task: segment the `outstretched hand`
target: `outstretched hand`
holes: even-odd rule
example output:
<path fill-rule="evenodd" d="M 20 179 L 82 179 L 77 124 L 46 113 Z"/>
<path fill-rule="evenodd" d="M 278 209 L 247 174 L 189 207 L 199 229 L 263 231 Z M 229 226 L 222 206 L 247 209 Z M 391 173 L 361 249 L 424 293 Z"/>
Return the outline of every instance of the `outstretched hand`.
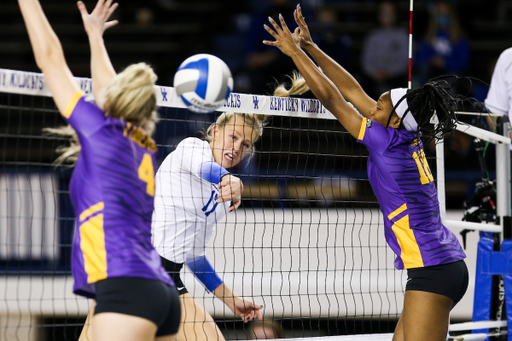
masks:
<path fill-rule="evenodd" d="M 280 13 L 279 18 L 281 26 L 280 26 L 269 16 L 269 21 L 274 28 L 274 30 L 265 24 L 264 27 L 276 40 L 274 42 L 266 40 L 263 41 L 264 44 L 277 47 L 286 55 L 291 56 L 299 50 L 300 50 L 300 43 L 299 28 L 296 29 L 294 33 L 289 30 L 281 14 Z"/>
<path fill-rule="evenodd" d="M 118 3 L 112 4 L 113 0 L 98 0 L 97 4 L 93 11 L 89 14 L 86 8 L 84 3 L 82 1 L 78 1 L 77 4 L 81 14 L 85 30 L 89 36 L 93 35 L 97 35 L 102 36 L 105 30 L 118 24 L 118 20 L 107 21 L 118 6 Z"/>
<path fill-rule="evenodd" d="M 313 43 L 311 35 L 308 27 L 305 21 L 305 19 L 302 13 L 300 5 L 297 5 L 296 9 L 294 12 L 294 18 L 298 26 L 295 30 L 294 34 L 298 36 L 300 39 L 300 45 L 303 49 L 314 44 Z"/>

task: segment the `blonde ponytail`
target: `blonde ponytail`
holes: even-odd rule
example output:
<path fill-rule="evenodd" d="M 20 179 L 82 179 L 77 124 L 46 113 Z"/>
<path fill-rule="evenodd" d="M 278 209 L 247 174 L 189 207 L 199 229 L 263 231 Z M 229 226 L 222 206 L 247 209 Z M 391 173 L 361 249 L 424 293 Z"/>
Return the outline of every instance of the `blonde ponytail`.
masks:
<path fill-rule="evenodd" d="M 274 91 L 274 96 L 281 97 L 289 97 L 295 95 L 301 95 L 309 90 L 309 86 L 307 85 L 306 81 L 303 77 L 298 71 L 294 70 L 291 76 L 287 76 L 290 78 L 292 84 L 290 89 L 286 89 L 285 83 L 278 84 Z"/>

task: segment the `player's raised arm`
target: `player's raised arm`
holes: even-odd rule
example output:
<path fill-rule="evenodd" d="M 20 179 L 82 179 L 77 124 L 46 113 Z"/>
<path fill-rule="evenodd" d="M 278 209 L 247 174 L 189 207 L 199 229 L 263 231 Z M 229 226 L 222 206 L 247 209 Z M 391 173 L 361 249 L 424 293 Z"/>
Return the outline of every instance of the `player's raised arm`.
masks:
<path fill-rule="evenodd" d="M 61 44 L 58 38 L 49 23 L 38 0 L 18 0 L 21 11 L 29 36 L 36 62 L 38 66 L 44 74 L 46 83 L 52 93 L 55 102 L 60 112 L 64 114 L 74 95 L 80 90 L 78 86 L 75 82 L 72 74 L 66 62 Z"/>
<path fill-rule="evenodd" d="M 277 40 L 273 42 L 269 41 L 263 41 L 264 44 L 274 46 L 278 48 L 287 55 L 290 56 L 309 86 L 312 92 L 329 111 L 331 111 L 352 136 L 358 137 L 362 121 L 362 117 L 347 103 L 345 99 L 329 78 L 321 71 L 299 46 L 300 40 L 297 29 L 293 35 L 289 30 L 281 15 L 280 17 L 281 27 L 271 18 L 268 19 L 275 29 L 273 30 L 265 24 L 265 29 Z"/>
<path fill-rule="evenodd" d="M 298 27 L 296 30 L 297 34 L 300 39 L 300 46 L 306 50 L 326 75 L 335 85 L 344 97 L 354 105 L 363 116 L 368 117 L 369 115 L 368 109 L 376 106 L 376 101 L 368 96 L 354 77 L 349 73 L 339 64 L 324 52 L 313 42 L 307 25 L 305 19 L 302 14 L 300 5 L 299 4 L 293 14 Z"/>
<path fill-rule="evenodd" d="M 91 52 L 91 71 L 93 90 L 93 94 L 99 107 L 103 109 L 104 99 L 100 95 L 102 91 L 110 82 L 116 74 L 105 47 L 103 38 L 103 34 L 105 30 L 117 24 L 117 20 L 107 21 L 118 6 L 117 3 L 112 4 L 112 0 L 99 0 L 96 5 L 93 11 L 89 14 L 83 2 L 78 0 L 77 5 L 80 11 L 85 29 L 87 33 L 89 40 Z"/>

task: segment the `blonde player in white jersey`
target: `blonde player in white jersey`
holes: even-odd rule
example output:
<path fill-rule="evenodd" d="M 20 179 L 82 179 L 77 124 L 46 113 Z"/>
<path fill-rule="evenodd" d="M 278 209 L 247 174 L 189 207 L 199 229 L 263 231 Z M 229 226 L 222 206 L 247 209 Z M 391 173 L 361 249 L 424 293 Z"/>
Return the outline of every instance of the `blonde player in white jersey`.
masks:
<path fill-rule="evenodd" d="M 216 223 L 228 213 L 240 207 L 243 184 L 239 178 L 229 173 L 228 169 L 240 163 L 252 151 L 254 143 L 262 136 L 263 123 L 260 115 L 232 113 L 223 113 L 210 127 L 205 134 L 205 140 L 191 137 L 180 142 L 175 150 L 166 157 L 156 175 L 155 207 L 152 224 L 153 243 L 162 258 L 162 263 L 173 279 L 179 292 L 182 311 L 181 325 L 177 335 L 177 340 L 225 340 L 213 319 L 200 303 L 188 292 L 180 278 L 180 271 L 185 263 L 207 289 L 226 304 L 232 311 L 246 322 L 256 317 L 260 319 L 263 306 L 255 304 L 252 300 L 238 297 L 223 282 L 205 256 L 206 246 L 214 231 Z"/>
<path fill-rule="evenodd" d="M 180 277 L 180 271 L 185 263 L 207 289 L 226 304 L 232 312 L 239 316 L 246 322 L 256 317 L 261 319 L 261 307 L 250 300 L 238 297 L 225 285 L 205 256 L 206 247 L 214 231 L 216 223 L 226 215 L 240 207 L 243 184 L 239 178 L 229 173 L 228 169 L 237 165 L 254 150 L 254 143 L 262 136 L 265 120 L 263 115 L 236 113 L 222 113 L 204 134 L 204 140 L 196 138 L 187 138 L 180 142 L 175 150 L 166 157 L 157 172 L 156 179 L 155 205 L 152 224 L 153 243 L 157 251 L 161 255 L 162 263 L 173 279 L 179 292 L 182 311 L 180 328 L 176 337 L 178 341 L 185 340 L 225 340 L 210 314 L 203 307 L 186 289 Z M 289 90 L 280 84 L 274 91 L 274 96 L 285 97 L 302 94 L 310 89 L 300 73 L 296 72 L 290 78 L 292 86 Z"/>
<path fill-rule="evenodd" d="M 502 52 L 496 64 L 493 74 L 488 94 L 485 103 L 486 107 L 493 113 L 501 116 L 508 115 L 509 119 L 512 117 L 512 48 L 509 48 Z M 494 127 L 494 123 L 490 118 L 489 123 L 492 130 Z"/>

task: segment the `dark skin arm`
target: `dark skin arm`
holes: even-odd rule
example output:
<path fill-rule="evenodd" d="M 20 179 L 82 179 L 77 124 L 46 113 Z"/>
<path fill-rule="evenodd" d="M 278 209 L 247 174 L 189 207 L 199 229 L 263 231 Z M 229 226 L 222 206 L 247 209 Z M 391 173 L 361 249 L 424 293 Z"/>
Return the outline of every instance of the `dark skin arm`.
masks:
<path fill-rule="evenodd" d="M 277 47 L 285 54 L 291 57 L 293 61 L 305 79 L 310 88 L 313 93 L 320 101 L 340 122 L 352 136 L 357 137 L 359 133 L 362 122 L 362 118 L 353 107 L 349 105 L 338 89 L 333 83 L 313 62 L 300 47 L 300 38 L 298 32 L 298 28 L 292 35 L 281 15 L 280 18 L 281 27 L 273 20 L 269 18 L 274 30 L 265 25 L 265 29 L 277 40 L 273 41 L 263 41 L 264 44 Z"/>
<path fill-rule="evenodd" d="M 300 45 L 314 60 L 325 74 L 334 84 L 345 98 L 354 105 L 359 112 L 366 117 L 369 115 L 368 110 L 376 105 L 376 101 L 367 95 L 355 78 L 340 65 L 319 48 L 313 41 L 307 25 L 301 11 L 299 4 L 293 14 L 298 27 L 293 34 L 299 37 Z"/>

